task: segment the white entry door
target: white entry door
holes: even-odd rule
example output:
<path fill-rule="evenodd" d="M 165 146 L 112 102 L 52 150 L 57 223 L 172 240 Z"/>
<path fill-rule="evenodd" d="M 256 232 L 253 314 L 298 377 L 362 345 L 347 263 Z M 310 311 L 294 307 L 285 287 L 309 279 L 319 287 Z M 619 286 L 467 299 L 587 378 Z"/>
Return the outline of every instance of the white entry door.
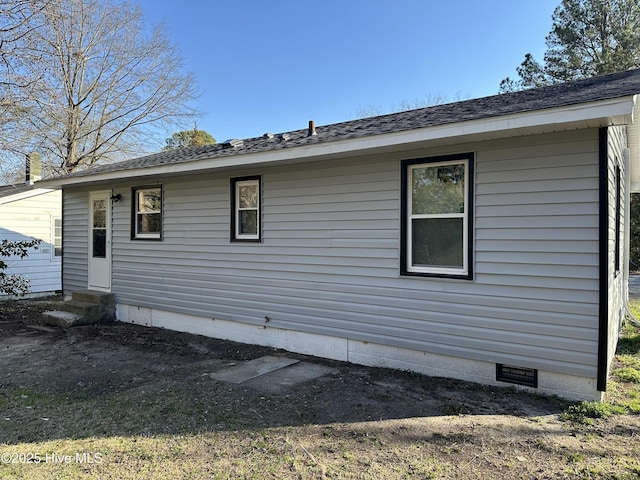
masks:
<path fill-rule="evenodd" d="M 110 291 L 111 287 L 111 191 L 90 192 L 89 216 L 88 249 L 88 288 L 97 290 Z"/>

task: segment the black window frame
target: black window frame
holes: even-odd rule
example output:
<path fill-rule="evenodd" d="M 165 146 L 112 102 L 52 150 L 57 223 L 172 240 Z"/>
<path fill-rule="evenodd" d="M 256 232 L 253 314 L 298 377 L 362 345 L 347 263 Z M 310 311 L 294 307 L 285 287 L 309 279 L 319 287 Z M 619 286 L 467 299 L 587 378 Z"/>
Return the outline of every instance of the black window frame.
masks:
<path fill-rule="evenodd" d="M 230 241 L 236 243 L 261 243 L 263 238 L 262 231 L 263 196 L 262 175 L 253 175 L 249 176 L 237 177 L 230 178 Z M 257 231 L 255 236 L 244 236 L 237 231 L 239 225 L 238 216 L 237 188 L 240 183 L 257 182 L 258 194 L 257 204 L 256 225 Z"/>
<path fill-rule="evenodd" d="M 401 161 L 401 197 L 400 272 L 402 276 L 445 278 L 468 280 L 473 280 L 474 276 L 473 263 L 474 258 L 473 254 L 474 242 L 474 209 L 475 155 L 472 151 L 463 153 L 411 159 Z M 466 217 L 466 235 L 467 243 L 463 247 L 467 257 L 466 272 L 454 271 L 450 273 L 434 270 L 442 270 L 436 267 L 430 273 L 426 268 L 420 272 L 410 269 L 411 255 L 409 248 L 410 228 L 411 224 L 409 217 L 411 207 L 409 203 L 410 191 L 410 176 L 409 172 L 411 168 L 422 164 L 427 165 L 441 163 L 453 163 L 467 161 L 466 179 L 465 177 L 466 197 L 465 211 Z"/>
<path fill-rule="evenodd" d="M 149 185 L 132 187 L 131 192 L 131 231 L 130 238 L 134 241 L 163 241 L 163 231 L 164 223 L 163 219 L 164 213 L 164 192 L 162 184 L 156 184 L 154 185 Z M 145 190 L 157 190 L 158 188 L 160 192 L 160 222 L 158 235 L 154 235 L 137 232 L 138 199 L 138 192 Z"/>

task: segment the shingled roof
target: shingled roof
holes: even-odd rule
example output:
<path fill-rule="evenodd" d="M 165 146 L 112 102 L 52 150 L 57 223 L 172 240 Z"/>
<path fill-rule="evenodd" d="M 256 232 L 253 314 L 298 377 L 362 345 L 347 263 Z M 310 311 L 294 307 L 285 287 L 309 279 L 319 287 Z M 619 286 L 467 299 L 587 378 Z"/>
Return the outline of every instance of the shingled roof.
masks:
<path fill-rule="evenodd" d="M 360 119 L 316 127 L 316 135 L 309 135 L 308 128 L 279 134 L 266 134 L 260 137 L 231 141 L 205 146 L 180 148 L 137 158 L 127 161 L 101 166 L 64 176 L 59 178 L 73 178 L 105 173 L 177 164 L 196 161 L 315 145 L 338 141 L 368 137 L 477 120 L 594 102 L 633 95 L 640 93 L 640 69 L 602 76 L 539 88 L 417 109 L 403 112 Z"/>
<path fill-rule="evenodd" d="M 2 198 L 22 193 L 32 190 L 40 188 L 32 184 L 22 183 L 24 184 L 12 185 L 8 185 L 0 186 L 0 198 Z"/>

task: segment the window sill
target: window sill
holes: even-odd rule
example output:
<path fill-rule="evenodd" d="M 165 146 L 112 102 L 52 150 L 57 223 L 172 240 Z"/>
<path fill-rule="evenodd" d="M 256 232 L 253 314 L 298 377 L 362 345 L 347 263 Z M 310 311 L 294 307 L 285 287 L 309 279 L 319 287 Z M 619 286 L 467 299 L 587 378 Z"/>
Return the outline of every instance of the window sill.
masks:
<path fill-rule="evenodd" d="M 432 273 L 422 272 L 401 272 L 401 277 L 427 278 L 449 279 L 456 280 L 463 280 L 470 281 L 474 280 L 473 273 L 461 274 Z"/>
<path fill-rule="evenodd" d="M 262 239 L 258 238 L 256 239 L 252 239 L 246 238 L 248 239 L 240 238 L 233 238 L 229 240 L 232 242 L 230 243 L 262 243 Z"/>
<path fill-rule="evenodd" d="M 162 241 L 162 238 L 160 237 L 133 237 L 132 236 L 131 241 L 153 241 L 157 242 Z"/>

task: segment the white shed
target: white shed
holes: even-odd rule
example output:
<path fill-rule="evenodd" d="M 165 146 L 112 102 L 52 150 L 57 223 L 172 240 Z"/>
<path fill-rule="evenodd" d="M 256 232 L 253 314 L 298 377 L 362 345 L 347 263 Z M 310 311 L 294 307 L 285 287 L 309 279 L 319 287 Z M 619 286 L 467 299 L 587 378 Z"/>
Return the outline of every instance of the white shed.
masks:
<path fill-rule="evenodd" d="M 51 294 L 62 289 L 61 273 L 62 257 L 62 195 L 60 190 L 41 188 L 28 183 L 19 185 L 0 186 L 0 240 L 6 239 L 12 241 L 40 239 L 42 243 L 37 247 L 30 249 L 28 256 L 24 258 L 12 257 L 3 260 L 8 264 L 7 274 L 20 274 L 30 280 L 30 296 L 41 296 Z M 0 295 L 0 299 L 9 297 L 6 295 Z"/>

